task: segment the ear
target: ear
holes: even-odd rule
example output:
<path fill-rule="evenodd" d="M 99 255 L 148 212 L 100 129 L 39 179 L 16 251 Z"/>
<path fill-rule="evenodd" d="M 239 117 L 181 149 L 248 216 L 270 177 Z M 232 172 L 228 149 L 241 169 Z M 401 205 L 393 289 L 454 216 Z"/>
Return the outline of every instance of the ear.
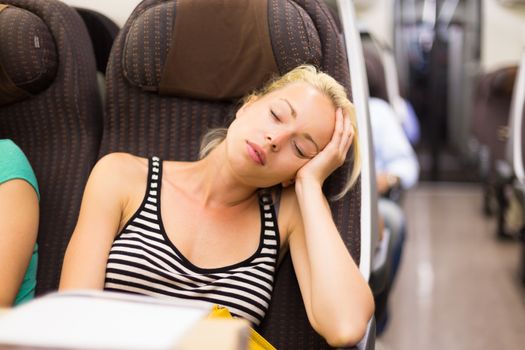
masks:
<path fill-rule="evenodd" d="M 295 180 L 293 177 L 292 179 L 285 181 L 281 183 L 282 187 L 285 188 L 289 186 L 294 184 Z"/>

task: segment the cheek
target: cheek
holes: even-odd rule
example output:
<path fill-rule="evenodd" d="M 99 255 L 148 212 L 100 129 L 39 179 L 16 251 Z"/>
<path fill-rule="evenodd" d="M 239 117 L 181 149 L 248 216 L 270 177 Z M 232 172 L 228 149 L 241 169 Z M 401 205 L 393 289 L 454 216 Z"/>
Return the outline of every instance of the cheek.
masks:
<path fill-rule="evenodd" d="M 308 163 L 309 159 L 301 159 L 292 154 L 288 156 L 287 161 L 279 162 L 282 163 L 277 165 L 277 168 L 282 170 L 283 177 L 287 178 L 294 177 L 299 170 L 306 164 Z"/>
<path fill-rule="evenodd" d="M 228 129 L 228 134 L 227 136 L 230 140 L 232 145 L 235 144 L 239 144 L 243 141 L 246 136 L 248 132 L 246 125 L 235 120 L 230 125 Z"/>

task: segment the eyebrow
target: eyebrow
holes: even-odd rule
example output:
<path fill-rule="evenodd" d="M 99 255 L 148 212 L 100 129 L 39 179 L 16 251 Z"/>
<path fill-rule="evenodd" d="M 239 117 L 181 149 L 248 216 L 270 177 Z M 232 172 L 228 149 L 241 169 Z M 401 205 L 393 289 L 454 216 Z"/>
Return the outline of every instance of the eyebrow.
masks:
<path fill-rule="evenodd" d="M 289 107 L 291 112 L 291 114 L 294 119 L 298 116 L 297 115 L 296 111 L 291 104 L 286 98 L 281 98 L 280 100 L 284 101 Z M 316 148 L 316 152 L 319 153 L 319 147 L 317 143 L 315 141 L 310 134 L 306 133 L 304 134 L 303 134 L 305 138 L 313 143 Z"/>
<path fill-rule="evenodd" d="M 295 119 L 297 115 L 297 114 L 295 110 L 289 101 L 285 98 L 284 98 L 279 99 L 283 101 L 289 106 L 291 113 L 291 114 L 294 118 Z"/>

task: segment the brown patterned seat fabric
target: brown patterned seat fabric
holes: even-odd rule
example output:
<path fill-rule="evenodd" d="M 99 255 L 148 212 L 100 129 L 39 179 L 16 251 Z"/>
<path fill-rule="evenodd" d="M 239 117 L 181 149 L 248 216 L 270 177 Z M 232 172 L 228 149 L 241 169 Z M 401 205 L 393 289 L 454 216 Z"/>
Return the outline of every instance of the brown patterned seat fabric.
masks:
<path fill-rule="evenodd" d="M 507 134 L 513 87 L 517 72 L 517 66 L 511 67 L 504 67 L 484 74 L 479 77 L 474 95 L 471 116 L 471 129 L 473 134 L 480 143 L 487 146 L 490 151 L 489 178 L 495 177 L 495 161 L 505 159 L 505 152 L 508 136 Z"/>
<path fill-rule="evenodd" d="M 75 8 L 83 20 L 85 24 L 94 47 L 95 56 L 96 58 L 97 70 L 105 74 L 111 48 L 119 30 L 118 26 L 114 21 L 102 14 L 91 9 L 79 8 Z"/>
<path fill-rule="evenodd" d="M 8 83 L 13 85 L 21 91 L 16 98 L 8 98 L 4 93 L 0 98 L 0 105 L 5 105 L 16 102 L 33 94 L 37 94 L 49 86 L 55 79 L 58 63 L 55 43 L 47 26 L 38 16 L 21 8 L 5 5 L 0 12 L 0 49 L 0 65 L 4 75 L 3 86 Z"/>
<path fill-rule="evenodd" d="M 0 13 L 0 64 L 13 84 L 29 93 L 24 99 L 0 106 L 0 138 L 10 138 L 19 145 L 28 157 L 34 169 L 40 187 L 41 199 L 40 223 L 38 236 L 39 252 L 39 262 L 37 280 L 37 295 L 57 289 L 63 256 L 71 234 L 75 226 L 85 183 L 97 156 L 101 133 L 101 106 L 97 89 L 94 56 L 87 32 L 81 19 L 75 11 L 60 1 L 54 0 L 0 0 L 9 6 Z"/>
<path fill-rule="evenodd" d="M 144 157 L 157 155 L 164 159 L 197 160 L 201 136 L 210 128 L 224 126 L 233 116 L 238 105 L 239 85 L 246 86 L 241 95 L 248 93 L 251 88 L 262 85 L 267 77 L 286 72 L 302 63 L 315 64 L 336 78 L 350 91 L 350 82 L 345 49 L 333 18 L 323 1 L 307 0 L 230 0 L 224 8 L 224 2 L 216 0 L 144 0 L 137 6 L 115 40 L 106 72 L 107 92 L 103 137 L 99 156 L 118 151 L 128 152 Z M 281 264 L 278 274 L 271 307 L 259 330 L 278 349 L 328 349 L 327 343 L 310 328 L 289 256 Z M 348 248 L 358 263 L 360 255 L 360 182 L 344 199 L 331 204 L 333 215 Z M 228 23 L 263 24 L 264 31 L 233 29 L 245 33 L 252 33 L 253 37 L 240 38 L 236 32 L 230 43 L 215 32 L 232 28 L 221 28 L 221 21 L 201 13 L 192 15 L 190 9 L 216 14 L 217 18 L 228 19 Z M 325 184 L 325 193 L 332 195 L 340 191 L 344 177 L 351 170 L 347 164 L 331 176 Z M 251 69 L 258 78 L 239 74 L 246 61 L 253 62 Z M 206 19 L 206 23 L 195 21 L 199 25 L 193 26 L 179 16 L 195 16 Z M 186 70 L 192 70 L 188 88 L 177 79 L 188 79 Z M 263 51 L 267 41 L 272 52 Z M 227 16 L 253 16 L 240 19 Z M 194 84 L 193 77 L 205 84 Z M 241 39 L 246 45 L 237 45 Z M 202 5 L 211 7 L 202 10 Z M 252 6 L 260 9 L 254 12 Z M 182 53 L 183 60 L 176 52 Z M 209 53 L 210 45 L 214 51 Z"/>

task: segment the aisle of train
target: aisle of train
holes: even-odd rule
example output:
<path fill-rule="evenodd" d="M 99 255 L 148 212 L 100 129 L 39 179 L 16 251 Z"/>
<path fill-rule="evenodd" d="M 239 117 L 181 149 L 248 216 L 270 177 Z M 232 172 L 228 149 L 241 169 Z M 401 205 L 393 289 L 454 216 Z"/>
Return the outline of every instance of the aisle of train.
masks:
<path fill-rule="evenodd" d="M 510 349 L 521 349 L 525 341 L 525 290 L 519 281 L 518 270 L 520 247 L 516 242 L 495 240 L 495 221 L 483 216 L 480 208 L 482 201 L 481 186 L 474 184 L 432 183 L 422 183 L 415 189 L 408 192 L 403 203 L 408 219 L 408 235 L 399 273 L 390 300 L 390 314 L 388 328 L 378 340 L 377 350 L 453 349 L 457 350 Z"/>

